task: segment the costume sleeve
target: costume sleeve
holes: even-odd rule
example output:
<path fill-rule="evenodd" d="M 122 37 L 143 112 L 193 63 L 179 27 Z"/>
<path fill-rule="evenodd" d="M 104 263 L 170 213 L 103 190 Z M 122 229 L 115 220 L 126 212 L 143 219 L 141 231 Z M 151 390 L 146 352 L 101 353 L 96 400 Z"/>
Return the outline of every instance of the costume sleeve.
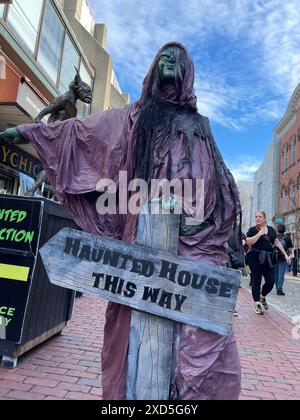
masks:
<path fill-rule="evenodd" d="M 52 124 L 27 124 L 16 127 L 22 136 L 32 144 L 36 150 L 49 179 L 55 191 L 61 194 L 67 193 L 74 194 L 89 192 L 95 190 L 96 184 L 100 178 L 109 177 L 121 166 L 125 151 L 122 136 L 126 111 L 122 110 L 113 110 L 95 114 L 86 118 L 80 119 L 75 118 Z"/>
<path fill-rule="evenodd" d="M 126 142 L 124 136 L 124 128 L 128 112 L 128 107 L 118 110 L 111 110 L 93 115 L 82 119 L 72 119 L 51 124 L 29 124 L 18 126 L 17 129 L 25 139 L 29 141 L 36 150 L 57 197 L 76 222 L 82 229 L 107 236 L 119 236 L 121 232 L 117 232 L 120 224 L 116 215 L 108 216 L 99 216 L 96 209 L 97 198 L 96 185 L 100 179 L 107 178 L 116 181 L 122 168 L 126 154 Z"/>

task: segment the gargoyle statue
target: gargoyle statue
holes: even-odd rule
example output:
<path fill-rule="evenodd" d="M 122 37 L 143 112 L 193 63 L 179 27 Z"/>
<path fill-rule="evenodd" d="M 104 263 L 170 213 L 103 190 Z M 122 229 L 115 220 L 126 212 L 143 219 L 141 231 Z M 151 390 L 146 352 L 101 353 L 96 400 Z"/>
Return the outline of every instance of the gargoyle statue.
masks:
<path fill-rule="evenodd" d="M 89 85 L 83 81 L 82 81 L 78 70 L 75 66 L 76 71 L 76 75 L 73 81 L 70 83 L 68 91 L 62 95 L 54 99 L 52 103 L 40 112 L 38 116 L 34 119 L 36 123 L 40 123 L 43 118 L 50 113 L 50 116 L 47 122 L 49 123 L 53 123 L 56 121 L 63 121 L 77 116 L 76 102 L 78 99 L 85 103 L 90 104 L 93 98 L 91 89 Z"/>

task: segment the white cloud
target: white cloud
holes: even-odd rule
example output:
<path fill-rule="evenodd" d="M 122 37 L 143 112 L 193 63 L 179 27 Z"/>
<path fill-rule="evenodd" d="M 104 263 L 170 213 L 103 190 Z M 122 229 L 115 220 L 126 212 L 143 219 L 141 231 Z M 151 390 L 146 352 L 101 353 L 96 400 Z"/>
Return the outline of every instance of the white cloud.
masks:
<path fill-rule="evenodd" d="M 116 73 L 122 86 L 130 76 L 133 99 L 137 99 L 140 93 L 142 81 L 158 48 L 166 42 L 174 40 L 184 43 L 192 53 L 197 68 L 196 90 L 199 101 L 199 111 L 208 116 L 215 122 L 235 131 L 241 131 L 257 121 L 271 121 L 275 124 L 285 111 L 288 100 L 300 79 L 300 13 L 299 0 L 289 0 L 285 2 L 278 0 L 221 0 L 212 2 L 211 0 L 164 0 L 153 0 L 149 2 L 138 0 L 89 0 L 96 20 L 107 23 L 108 29 L 108 48 L 113 58 Z"/>
<path fill-rule="evenodd" d="M 236 131 L 241 131 L 245 125 L 245 121 L 242 120 L 243 115 L 239 117 L 239 108 L 242 101 L 248 96 L 246 87 L 237 85 L 232 85 L 228 84 L 222 75 L 213 75 L 207 70 L 205 76 L 201 82 L 197 77 L 196 79 L 195 88 L 198 99 L 198 108 L 200 113 L 209 117 L 210 119 L 219 124 Z M 235 115 L 231 114 L 235 111 Z"/>
<path fill-rule="evenodd" d="M 289 98 L 295 88 L 300 80 L 300 53 L 299 49 L 300 39 L 300 9 L 298 0 L 284 2 L 273 0 L 266 3 L 263 14 L 257 16 L 255 23 L 256 31 L 249 32 L 249 40 L 253 42 L 253 47 L 260 44 L 260 54 L 262 58 L 259 68 L 261 76 L 268 84 L 274 90 L 285 97 L 285 99 Z"/>
<path fill-rule="evenodd" d="M 254 179 L 254 175 L 260 166 L 263 161 L 252 156 L 240 156 L 234 160 L 226 161 L 226 164 L 232 173 L 234 177 L 236 182 L 241 181 L 251 181 Z"/>

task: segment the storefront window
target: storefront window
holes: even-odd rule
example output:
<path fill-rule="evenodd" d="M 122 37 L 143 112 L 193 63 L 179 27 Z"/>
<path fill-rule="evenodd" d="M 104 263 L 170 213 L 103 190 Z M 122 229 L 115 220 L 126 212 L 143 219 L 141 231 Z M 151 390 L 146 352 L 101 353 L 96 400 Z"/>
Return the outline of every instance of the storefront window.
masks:
<path fill-rule="evenodd" d="M 0 194 L 13 194 L 14 182 L 14 178 L 12 177 L 7 176 L 3 174 L 0 174 Z"/>
<path fill-rule="evenodd" d="M 79 64 L 79 55 L 72 42 L 69 36 L 66 34 L 64 46 L 62 63 L 60 79 L 59 90 L 63 92 L 67 91 L 70 83 L 74 78 L 76 73 L 74 66 L 78 68 Z"/>
<path fill-rule="evenodd" d="M 48 0 L 46 4 L 43 22 L 42 26 L 40 43 L 39 48 L 37 60 L 43 67 L 52 80 L 56 83 L 58 70 L 60 59 L 64 32 L 64 28 L 59 18 L 54 9 Z"/>
<path fill-rule="evenodd" d="M 1 5 L 0 3 L 0 18 L 2 18 L 4 9 L 4 4 Z"/>
<path fill-rule="evenodd" d="M 34 53 L 38 30 L 43 0 L 15 0 L 12 5 L 9 6 L 7 21 L 8 24 L 12 29 L 19 37 L 22 42 L 27 46 L 32 53 Z M 0 10 L 0 15 L 2 15 L 1 8 Z"/>
<path fill-rule="evenodd" d="M 91 75 L 87 69 L 87 68 L 82 61 L 81 63 L 80 70 L 80 75 L 82 80 L 88 84 L 92 89 L 93 87 L 93 80 Z M 79 101 L 77 102 L 78 116 L 80 117 L 84 117 L 90 115 L 91 107 L 91 105 L 85 104 L 83 102 Z"/>

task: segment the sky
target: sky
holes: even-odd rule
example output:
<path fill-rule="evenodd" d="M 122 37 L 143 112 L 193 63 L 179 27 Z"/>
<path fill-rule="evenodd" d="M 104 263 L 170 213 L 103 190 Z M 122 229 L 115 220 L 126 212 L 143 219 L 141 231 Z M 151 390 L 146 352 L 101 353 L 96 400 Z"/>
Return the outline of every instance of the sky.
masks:
<path fill-rule="evenodd" d="M 112 57 L 114 70 L 123 92 L 130 93 L 131 103 L 140 97 L 142 82 L 157 51 L 165 42 L 178 41 L 185 45 L 189 51 L 195 64 L 195 88 L 198 101 L 198 109 L 201 114 L 209 117 L 215 138 L 225 161 L 237 180 L 251 180 L 255 172 L 261 164 L 271 142 L 274 129 L 285 113 L 291 96 L 300 80 L 300 0 L 262 0 L 150 0 L 88 0 L 95 22 L 107 24 L 107 49 Z"/>

